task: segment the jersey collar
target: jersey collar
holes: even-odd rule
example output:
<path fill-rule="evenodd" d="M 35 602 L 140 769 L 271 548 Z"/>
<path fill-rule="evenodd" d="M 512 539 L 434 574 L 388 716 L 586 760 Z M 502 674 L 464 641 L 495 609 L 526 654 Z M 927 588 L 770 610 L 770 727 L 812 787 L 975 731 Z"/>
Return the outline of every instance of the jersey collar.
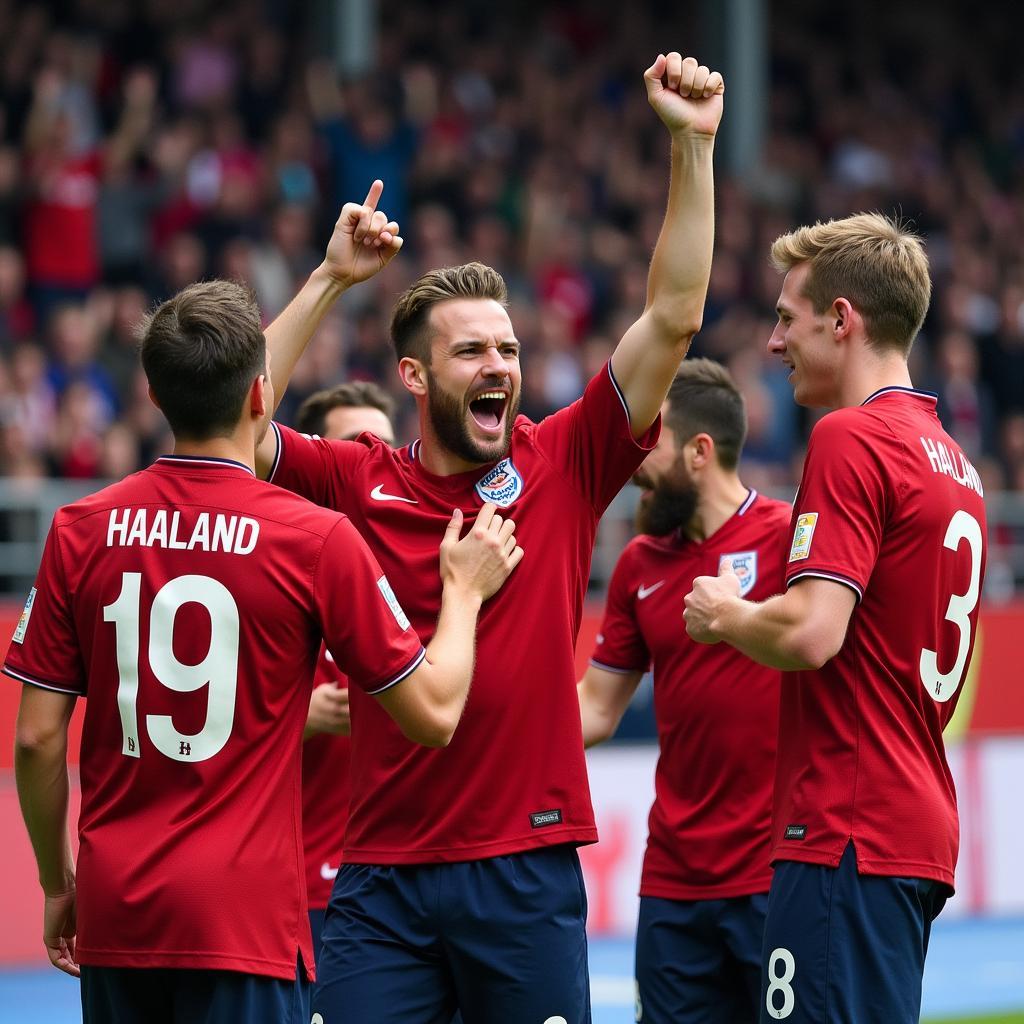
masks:
<path fill-rule="evenodd" d="M 937 393 L 905 386 L 893 385 L 879 389 L 867 397 L 861 404 L 862 407 L 881 397 L 891 394 L 900 393 L 930 400 L 930 401 L 937 402 L 938 397 Z"/>
<path fill-rule="evenodd" d="M 157 460 L 157 464 L 187 466 L 191 467 L 196 466 L 227 467 L 240 469 L 252 476 L 256 475 L 250 467 L 235 460 L 214 457 L 182 455 L 162 455 Z"/>

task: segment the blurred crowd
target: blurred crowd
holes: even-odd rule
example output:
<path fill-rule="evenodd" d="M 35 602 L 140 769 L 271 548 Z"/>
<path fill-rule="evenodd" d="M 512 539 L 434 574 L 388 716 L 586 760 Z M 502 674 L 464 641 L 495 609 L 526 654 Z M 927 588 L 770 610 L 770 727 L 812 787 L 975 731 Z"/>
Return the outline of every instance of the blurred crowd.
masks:
<path fill-rule="evenodd" d="M 373 176 L 385 179 L 384 209 L 401 223 L 407 247 L 386 274 L 346 296 L 310 345 L 281 412 L 286 421 L 309 392 L 345 378 L 374 378 L 399 395 L 386 328 L 391 299 L 405 284 L 432 266 L 479 259 L 500 269 L 510 285 L 513 321 L 524 348 L 523 410 L 535 419 L 575 398 L 643 306 L 648 259 L 659 228 L 667 182 L 667 137 L 647 105 L 640 75 L 656 53 L 696 37 L 688 15 L 656 1 L 622 6 L 523 2 L 505 11 L 477 1 L 381 0 L 374 73 L 345 81 L 320 52 L 323 28 L 308 5 L 269 0 L 76 0 L 48 5 L 3 0 L 0 14 L 0 475 L 114 479 L 146 463 L 167 446 L 166 425 L 148 400 L 135 353 L 135 328 L 148 307 L 199 277 L 229 276 L 250 282 L 269 322 L 318 261 L 341 203 L 362 197 Z M 788 487 L 797 477 L 809 416 L 794 406 L 785 376 L 765 352 L 780 282 L 765 260 L 771 239 L 798 223 L 868 209 L 897 213 L 926 237 L 936 290 L 915 357 L 915 381 L 939 394 L 941 415 L 994 490 L 1024 491 L 1024 96 L 1016 69 L 1015 26 L 996 18 L 969 20 L 956 3 L 826 5 L 797 0 L 771 9 L 770 125 L 760 167 L 741 179 L 719 175 L 717 245 L 704 326 L 693 351 L 727 361 L 747 396 L 750 418 L 746 477 L 760 486 Z M 399 436 L 408 440 L 415 428 L 409 404 L 400 404 Z"/>

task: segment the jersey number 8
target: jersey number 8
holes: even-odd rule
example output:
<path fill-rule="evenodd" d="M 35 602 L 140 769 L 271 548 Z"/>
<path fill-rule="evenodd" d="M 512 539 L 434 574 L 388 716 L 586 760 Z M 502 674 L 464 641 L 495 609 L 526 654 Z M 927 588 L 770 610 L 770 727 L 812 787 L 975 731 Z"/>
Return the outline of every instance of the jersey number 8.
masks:
<path fill-rule="evenodd" d="M 189 762 L 204 761 L 216 755 L 228 742 L 234 719 L 238 665 L 239 619 L 237 604 L 229 591 L 218 581 L 202 575 L 185 575 L 169 581 L 155 594 L 150 612 L 148 661 L 157 682 L 176 692 L 193 692 L 208 685 L 207 716 L 202 729 L 196 734 L 179 734 L 170 715 L 146 715 L 146 731 L 154 746 L 169 758 Z M 104 621 L 115 623 L 116 651 L 119 680 L 117 699 L 123 734 L 123 755 L 139 758 L 137 701 L 139 681 L 141 573 L 124 572 L 119 597 L 104 609 Z M 200 603 L 211 617 L 210 644 L 207 655 L 195 665 L 181 663 L 173 654 L 173 633 L 176 614 L 185 603 Z"/>

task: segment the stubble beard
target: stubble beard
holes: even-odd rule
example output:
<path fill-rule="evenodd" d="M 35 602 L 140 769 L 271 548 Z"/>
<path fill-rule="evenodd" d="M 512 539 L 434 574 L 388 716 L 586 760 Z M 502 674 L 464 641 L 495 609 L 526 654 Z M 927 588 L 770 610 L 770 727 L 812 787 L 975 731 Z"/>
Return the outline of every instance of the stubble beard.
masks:
<path fill-rule="evenodd" d="M 441 445 L 453 454 L 464 460 L 478 465 L 500 460 L 508 455 L 513 427 L 519 407 L 520 394 L 511 395 L 506 405 L 503 434 L 500 440 L 486 446 L 478 444 L 469 432 L 467 418 L 470 414 L 466 403 L 443 388 L 428 368 L 426 374 L 428 385 L 428 416 L 434 432 Z"/>

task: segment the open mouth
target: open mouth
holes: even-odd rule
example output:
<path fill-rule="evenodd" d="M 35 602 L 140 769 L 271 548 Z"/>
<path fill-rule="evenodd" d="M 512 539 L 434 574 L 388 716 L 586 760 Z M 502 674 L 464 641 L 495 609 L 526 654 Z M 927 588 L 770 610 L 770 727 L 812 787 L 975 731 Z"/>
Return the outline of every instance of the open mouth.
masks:
<path fill-rule="evenodd" d="M 490 432 L 498 431 L 502 423 L 509 397 L 504 391 L 497 390 L 485 391 L 475 398 L 469 405 L 469 410 L 476 424 L 484 430 Z"/>

